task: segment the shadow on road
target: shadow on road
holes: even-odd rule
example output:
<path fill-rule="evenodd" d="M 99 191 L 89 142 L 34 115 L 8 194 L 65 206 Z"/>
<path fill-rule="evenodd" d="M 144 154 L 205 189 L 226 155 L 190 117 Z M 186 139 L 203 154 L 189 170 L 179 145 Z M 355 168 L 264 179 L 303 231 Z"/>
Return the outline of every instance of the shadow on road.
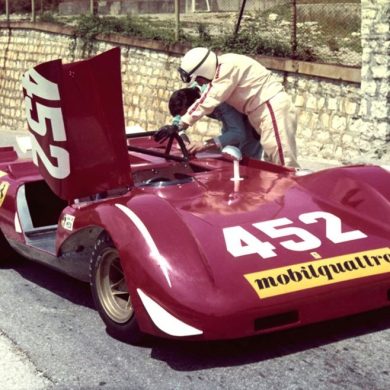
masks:
<path fill-rule="evenodd" d="M 265 335 L 237 340 L 209 342 L 186 342 L 163 340 L 156 340 L 152 349 L 152 358 L 167 362 L 172 369 L 180 371 L 189 371 L 219 367 L 242 365 L 276 358 L 306 350 L 316 348 L 342 340 L 357 337 L 384 330 L 390 328 L 390 307 L 345 318 Z"/>
<path fill-rule="evenodd" d="M 67 300 L 75 304 L 94 309 L 94 305 L 91 294 L 89 285 L 87 283 L 81 282 L 58 271 L 53 270 L 44 265 L 29 260 L 17 255 L 11 259 L 1 263 L 1 268 L 7 268 L 15 270 L 18 273 L 25 279 L 30 281 L 35 284 L 50 291 Z"/>

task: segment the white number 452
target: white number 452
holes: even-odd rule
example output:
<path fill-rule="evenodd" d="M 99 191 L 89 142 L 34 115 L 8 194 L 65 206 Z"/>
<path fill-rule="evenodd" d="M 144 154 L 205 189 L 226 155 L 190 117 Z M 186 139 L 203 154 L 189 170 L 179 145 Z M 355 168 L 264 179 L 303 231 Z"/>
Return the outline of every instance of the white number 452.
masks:
<path fill-rule="evenodd" d="M 303 251 L 315 249 L 321 246 L 321 240 L 306 230 L 298 227 L 290 226 L 293 222 L 287 218 L 281 218 L 257 223 L 252 225 L 271 238 L 278 238 L 290 236 L 295 236 L 299 240 L 291 238 L 278 243 L 288 250 L 297 251 Z M 224 236 L 227 249 L 234 257 L 237 257 L 256 253 L 264 259 L 277 256 L 275 251 L 276 247 L 268 241 L 262 241 L 240 226 L 235 226 L 222 229 Z M 342 232 L 342 224 L 340 218 L 328 212 L 317 211 L 301 214 L 298 219 L 305 224 L 311 224 L 316 223 L 321 219 L 325 221 L 325 230 L 326 238 L 335 244 L 360 239 L 368 236 L 359 230 L 355 230 L 346 232 Z"/>

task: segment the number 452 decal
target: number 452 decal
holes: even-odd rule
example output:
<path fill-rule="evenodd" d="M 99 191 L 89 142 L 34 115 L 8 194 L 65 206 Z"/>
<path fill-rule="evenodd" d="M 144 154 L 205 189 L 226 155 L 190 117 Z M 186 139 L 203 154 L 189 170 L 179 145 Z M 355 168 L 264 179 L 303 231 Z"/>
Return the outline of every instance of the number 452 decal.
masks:
<path fill-rule="evenodd" d="M 290 239 L 279 242 L 281 246 L 289 250 L 296 251 L 302 251 L 311 250 L 320 247 L 322 243 L 320 239 L 304 229 L 298 227 L 290 226 L 293 222 L 287 218 L 281 218 L 252 224 L 253 226 L 271 238 L 280 238 L 290 236 L 295 236 L 300 239 Z M 257 254 L 265 259 L 277 256 L 275 251 L 276 247 L 268 241 L 262 241 L 240 226 L 235 226 L 222 229 L 224 236 L 227 249 L 234 257 L 238 257 L 251 254 Z M 310 224 L 317 223 L 320 219 L 325 221 L 326 238 L 336 244 L 359 239 L 367 237 L 368 236 L 359 230 L 355 230 L 346 232 L 342 232 L 342 224 L 340 218 L 328 212 L 317 211 L 301 214 L 298 219 L 305 224 Z"/>
<path fill-rule="evenodd" d="M 32 140 L 32 157 L 36 166 L 38 162 L 37 156 L 39 156 L 48 173 L 54 178 L 59 179 L 63 179 L 70 175 L 70 161 L 69 152 L 57 144 L 67 141 L 64 122 L 62 113 L 60 95 L 58 85 L 45 78 L 34 69 L 31 69 L 22 76 L 22 84 L 26 92 L 25 99 L 24 98 L 27 120 L 31 130 Z M 46 137 L 48 130 L 52 132 L 52 137 L 55 143 L 49 145 L 46 151 L 38 141 L 35 134 Z M 50 106 L 46 106 L 36 99 L 39 98 L 43 101 L 50 101 Z M 32 113 L 36 110 L 37 120 L 34 119 Z"/>

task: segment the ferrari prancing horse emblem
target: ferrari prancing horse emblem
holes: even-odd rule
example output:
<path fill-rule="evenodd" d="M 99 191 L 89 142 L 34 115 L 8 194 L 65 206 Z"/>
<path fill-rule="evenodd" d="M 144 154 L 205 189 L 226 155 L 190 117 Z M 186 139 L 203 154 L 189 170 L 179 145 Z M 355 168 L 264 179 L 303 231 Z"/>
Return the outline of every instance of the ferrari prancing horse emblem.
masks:
<path fill-rule="evenodd" d="M 7 182 L 1 182 L 0 185 L 0 207 L 1 207 L 3 203 L 10 184 Z"/>

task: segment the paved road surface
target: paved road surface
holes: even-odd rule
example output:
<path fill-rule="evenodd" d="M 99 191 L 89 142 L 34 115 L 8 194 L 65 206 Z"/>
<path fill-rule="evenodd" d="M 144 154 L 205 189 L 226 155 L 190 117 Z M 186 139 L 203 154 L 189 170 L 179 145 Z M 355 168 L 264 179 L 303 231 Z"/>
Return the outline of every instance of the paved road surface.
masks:
<path fill-rule="evenodd" d="M 5 390 L 14 388 L 30 390 L 43 388 L 80 389 L 203 389 L 344 389 L 387 389 L 390 382 L 390 308 L 354 317 L 272 335 L 228 342 L 191 343 L 151 339 L 143 346 L 133 346 L 122 343 L 110 337 L 105 331 L 103 324 L 93 306 L 88 286 L 37 264 L 16 257 L 11 261 L 0 265 L 0 349 L 6 349 L 6 354 L 0 354 L 0 388 Z"/>

